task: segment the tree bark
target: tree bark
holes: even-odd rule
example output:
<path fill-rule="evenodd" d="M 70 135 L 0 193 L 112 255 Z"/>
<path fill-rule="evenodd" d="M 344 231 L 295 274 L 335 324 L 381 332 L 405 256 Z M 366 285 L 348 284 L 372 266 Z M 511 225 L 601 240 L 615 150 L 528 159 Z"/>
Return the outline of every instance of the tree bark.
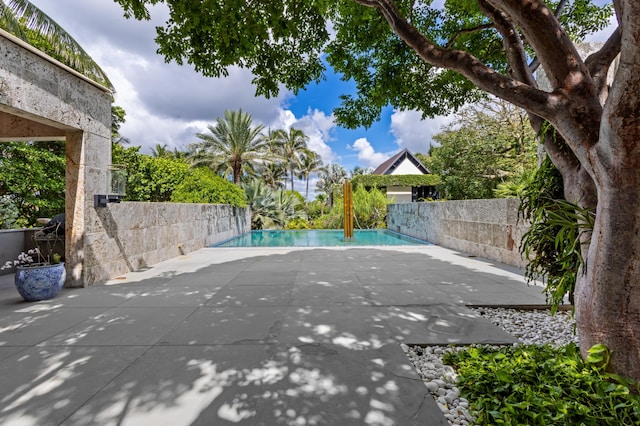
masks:
<path fill-rule="evenodd" d="M 640 218 L 638 214 L 640 210 L 640 179 L 636 176 L 629 181 L 635 181 L 633 187 L 621 191 L 611 188 L 599 192 L 598 206 L 595 225 L 588 254 L 585 256 L 586 270 L 578 278 L 575 296 L 575 308 L 578 333 L 582 353 L 585 357 L 589 348 L 598 343 L 603 343 L 612 351 L 611 370 L 638 380 L 640 376 L 640 287 L 638 283 L 640 268 Z"/>
<path fill-rule="evenodd" d="M 616 1 L 618 13 L 622 20 L 620 64 L 603 112 L 598 143 L 590 152 L 590 159 L 594 167 L 594 175 L 598 191 L 598 204 L 596 220 L 590 247 L 585 262 L 587 269 L 581 278 L 576 295 L 576 315 L 583 356 L 590 346 L 596 343 L 603 343 L 612 351 L 611 370 L 640 381 L 640 145 L 640 46 L 640 24 L 636 18 L 640 15 L 640 5 L 636 0 Z"/>

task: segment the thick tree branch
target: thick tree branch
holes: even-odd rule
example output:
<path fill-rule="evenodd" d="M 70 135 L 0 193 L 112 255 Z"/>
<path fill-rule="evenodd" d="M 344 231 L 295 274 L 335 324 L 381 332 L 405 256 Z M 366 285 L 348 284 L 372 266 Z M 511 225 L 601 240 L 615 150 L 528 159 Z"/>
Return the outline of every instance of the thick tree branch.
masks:
<path fill-rule="evenodd" d="M 499 73 L 487 66 L 478 59 L 469 53 L 464 51 L 441 48 L 410 24 L 399 11 L 392 0 L 353 0 L 359 3 L 379 10 L 394 32 L 426 62 L 435 66 L 453 70 L 459 72 L 481 89 L 498 97 L 548 119 L 557 115 L 564 108 L 563 103 L 566 99 L 559 93 L 548 93 Z"/>
<path fill-rule="evenodd" d="M 506 14 L 515 26 L 519 28 L 538 56 L 546 72 L 548 78 L 553 88 L 571 89 L 578 85 L 587 85 L 591 82 L 582 79 L 589 74 L 573 43 L 562 28 L 558 20 L 542 0 L 485 0 L 490 4 Z"/>
<path fill-rule="evenodd" d="M 556 18 L 559 18 L 567 3 L 567 0 L 561 0 L 557 6 L 555 11 L 554 14 Z M 540 66 L 540 62 L 537 56 L 535 56 L 529 65 L 529 69 L 531 73 L 535 73 L 535 72 L 538 68 Z"/>
<path fill-rule="evenodd" d="M 603 47 L 598 51 L 589 56 L 585 61 L 585 63 L 595 83 L 599 93 L 601 93 L 606 88 L 608 72 L 613 62 L 620 52 L 621 44 L 621 33 L 618 27 L 616 28 Z"/>
<path fill-rule="evenodd" d="M 558 20 L 542 0 L 485 0 L 509 16 L 510 21 L 519 28 L 523 35 L 539 57 L 554 93 L 560 94 L 564 99 L 565 109 L 558 112 L 556 116 L 549 120 L 559 131 L 583 165 L 588 165 L 589 149 L 595 145 L 599 139 L 600 121 L 602 110 L 596 85 L 575 46 L 561 26 Z"/>
<path fill-rule="evenodd" d="M 455 34 L 445 45 L 444 47 L 446 48 L 450 48 L 460 36 L 473 33 L 484 30 L 485 29 L 493 28 L 495 26 L 492 24 L 484 24 L 472 28 L 468 28 L 462 29 Z"/>
<path fill-rule="evenodd" d="M 533 87 L 537 87 L 537 83 L 529 69 L 523 42 L 516 28 L 511 23 L 504 14 L 489 4 L 484 0 L 478 0 L 479 5 L 482 10 L 495 24 L 496 29 L 499 31 L 503 38 L 503 42 L 508 62 L 512 69 L 513 75 L 516 79 Z"/>

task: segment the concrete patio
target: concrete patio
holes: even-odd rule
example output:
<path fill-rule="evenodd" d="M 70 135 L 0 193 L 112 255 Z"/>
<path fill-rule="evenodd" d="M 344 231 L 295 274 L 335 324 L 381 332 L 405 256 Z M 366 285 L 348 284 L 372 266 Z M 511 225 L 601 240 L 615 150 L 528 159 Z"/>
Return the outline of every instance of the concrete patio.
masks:
<path fill-rule="evenodd" d="M 29 303 L 21 301 L 10 276 L 0 276 L 0 425 L 317 425 L 444 425 L 448 424 L 401 350 L 400 343 L 428 344 L 511 343 L 515 339 L 468 309 L 465 305 L 542 305 L 545 301 L 541 287 L 528 287 L 523 281 L 521 272 L 435 246 L 289 249 L 244 249 L 206 248 L 157 265 L 145 271 L 131 273 L 102 285 L 83 289 L 65 289 L 52 301 Z"/>

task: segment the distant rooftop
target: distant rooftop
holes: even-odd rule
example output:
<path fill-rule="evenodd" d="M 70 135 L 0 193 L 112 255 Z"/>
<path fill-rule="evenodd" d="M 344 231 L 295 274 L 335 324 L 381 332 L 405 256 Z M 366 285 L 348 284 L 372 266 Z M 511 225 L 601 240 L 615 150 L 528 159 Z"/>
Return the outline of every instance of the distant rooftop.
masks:
<path fill-rule="evenodd" d="M 408 160 L 414 165 L 424 174 L 429 174 L 431 173 L 409 150 L 405 148 L 378 166 L 371 174 L 386 175 L 393 174 L 393 172 L 403 161 Z"/>

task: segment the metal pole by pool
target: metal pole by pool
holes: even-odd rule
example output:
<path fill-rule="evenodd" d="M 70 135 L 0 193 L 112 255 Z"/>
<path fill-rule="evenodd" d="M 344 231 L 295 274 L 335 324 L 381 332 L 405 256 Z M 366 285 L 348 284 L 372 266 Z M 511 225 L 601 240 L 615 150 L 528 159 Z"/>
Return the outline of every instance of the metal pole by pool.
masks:
<path fill-rule="evenodd" d="M 353 227 L 354 229 L 353 210 L 352 185 L 348 179 L 344 184 L 344 239 L 348 241 L 353 239 Z"/>

